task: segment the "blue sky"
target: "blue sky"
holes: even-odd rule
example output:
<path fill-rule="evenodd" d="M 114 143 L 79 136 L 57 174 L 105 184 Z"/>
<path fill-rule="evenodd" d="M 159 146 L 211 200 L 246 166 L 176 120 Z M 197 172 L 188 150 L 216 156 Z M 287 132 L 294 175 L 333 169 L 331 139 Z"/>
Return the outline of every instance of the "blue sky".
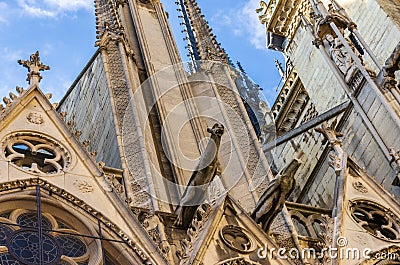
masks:
<path fill-rule="evenodd" d="M 39 49 L 42 61 L 51 67 L 50 71 L 42 72 L 43 78 L 41 85 L 42 90 L 53 93 L 54 101 L 58 101 L 69 87 L 96 50 L 94 46 L 95 38 L 95 24 L 93 0 L 0 0 L 0 71 L 2 72 L 0 80 L 0 97 L 6 96 L 10 91 L 14 91 L 16 85 L 26 87 L 26 70 L 17 64 L 17 59 L 28 59 L 30 54 Z M 276 57 L 281 58 L 280 54 L 265 49 L 265 34 L 262 25 L 258 23 L 257 15 L 254 10 L 258 7 L 259 0 L 197 0 L 215 34 L 234 62 L 240 61 L 250 77 L 264 88 L 264 92 L 271 104 L 276 94 L 275 90 L 280 78 L 272 60 Z M 165 1 L 161 0 L 170 16 L 170 22 L 177 42 L 182 54 L 183 61 L 187 60 L 181 28 L 174 0 Z"/>

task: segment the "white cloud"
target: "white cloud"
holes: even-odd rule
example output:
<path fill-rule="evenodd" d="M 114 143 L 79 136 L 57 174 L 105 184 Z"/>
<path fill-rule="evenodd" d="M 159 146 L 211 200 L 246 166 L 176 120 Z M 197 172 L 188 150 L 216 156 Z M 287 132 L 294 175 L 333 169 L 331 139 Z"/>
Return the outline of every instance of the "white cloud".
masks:
<path fill-rule="evenodd" d="M 93 6 L 92 0 L 18 0 L 18 4 L 20 8 L 24 11 L 24 13 L 30 16 L 37 17 L 44 17 L 55 18 L 66 13 L 67 12 L 71 12 L 76 11 L 80 9 L 84 9 L 88 10 Z"/>
<path fill-rule="evenodd" d="M 6 16 L 8 12 L 7 11 L 8 7 L 7 3 L 3 2 L 0 2 L 0 24 L 4 24 L 2 23 L 8 24 L 8 21 L 7 16 Z"/>
<path fill-rule="evenodd" d="M 75 11 L 79 9 L 87 9 L 89 10 L 93 5 L 93 1 L 91 0 L 44 0 L 44 3 L 50 6 L 50 7 L 54 7 L 58 10 L 63 11 Z"/>
<path fill-rule="evenodd" d="M 23 9 L 24 13 L 34 17 L 55 17 L 56 15 L 56 13 L 48 10 L 46 10 L 36 5 L 37 4 L 33 1 L 19 0 L 18 2 L 19 6 Z"/>
<path fill-rule="evenodd" d="M 243 8 L 243 9 L 239 11 L 241 13 L 241 17 L 242 21 L 241 22 L 243 33 L 248 35 L 252 44 L 258 49 L 265 49 L 265 29 L 263 25 L 259 22 L 258 16 L 255 10 L 259 7 L 259 0 L 250 0 Z"/>
<path fill-rule="evenodd" d="M 216 23 L 220 26 L 226 27 L 230 27 L 234 35 L 239 36 L 246 36 L 251 44 L 257 49 L 265 50 L 265 29 L 263 25 L 259 22 L 258 16 L 255 10 L 259 7 L 259 0 L 250 0 L 240 9 L 232 9 L 228 11 L 224 10 L 224 13 L 220 12 L 213 16 L 213 22 Z"/>

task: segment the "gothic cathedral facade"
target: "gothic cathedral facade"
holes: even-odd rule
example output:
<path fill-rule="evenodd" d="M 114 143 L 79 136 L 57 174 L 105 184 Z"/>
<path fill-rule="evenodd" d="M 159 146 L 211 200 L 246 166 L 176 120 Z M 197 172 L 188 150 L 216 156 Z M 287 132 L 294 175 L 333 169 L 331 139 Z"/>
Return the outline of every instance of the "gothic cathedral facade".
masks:
<path fill-rule="evenodd" d="M 284 83 L 272 108 L 264 100 L 259 87 L 248 78 L 241 66 L 234 66 L 212 32 L 195 0 L 177 0 L 187 38 L 191 61 L 183 64 L 171 31 L 167 14 L 159 0 L 95 0 L 97 39 L 98 49 L 59 103 L 50 103 L 51 95 L 40 90 L 41 71 L 49 70 L 36 51 L 28 60 L 17 61 L 28 70 L 28 86 L 8 95 L 0 106 L 0 264 L 76 265 L 195 264 L 201 265 L 272 264 L 400 264 L 400 91 L 398 71 L 400 67 L 400 2 L 396 0 L 279 0 L 261 1 L 258 15 L 266 30 L 267 47 L 282 52 L 285 58 L 285 68 L 277 62 Z"/>

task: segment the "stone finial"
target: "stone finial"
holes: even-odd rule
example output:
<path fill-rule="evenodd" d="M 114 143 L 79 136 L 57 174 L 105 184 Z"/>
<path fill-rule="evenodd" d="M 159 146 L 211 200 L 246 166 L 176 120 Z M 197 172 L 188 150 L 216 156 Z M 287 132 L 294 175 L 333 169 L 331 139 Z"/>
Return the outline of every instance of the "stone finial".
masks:
<path fill-rule="evenodd" d="M 342 148 L 342 140 L 337 138 L 344 136 L 341 132 L 336 131 L 337 120 L 336 119 L 330 124 L 326 121 L 322 124 L 320 128 L 316 128 L 315 130 L 320 133 L 324 135 L 325 141 L 329 141 L 332 150 L 329 155 L 329 165 L 334 169 L 337 174 L 340 174 L 346 167 L 345 163 L 346 163 L 345 155 Z"/>
<path fill-rule="evenodd" d="M 317 128 L 314 130 L 320 133 L 325 137 L 325 142 L 327 139 L 332 146 L 337 145 L 341 145 L 342 141 L 337 137 L 341 137 L 344 135 L 340 132 L 337 132 L 335 129 L 337 122 L 336 118 L 332 123 L 330 126 L 326 121 L 322 124 L 320 128 Z"/>
<path fill-rule="evenodd" d="M 35 54 L 31 54 L 30 59 L 26 61 L 22 60 L 18 60 L 18 64 L 22 65 L 28 69 L 28 75 L 27 80 L 31 86 L 33 84 L 38 85 L 43 76 L 40 75 L 40 71 L 49 70 L 50 70 L 50 67 L 40 62 L 40 58 L 39 53 L 37 50 Z"/>
<path fill-rule="evenodd" d="M 16 86 L 16 90 L 20 96 L 21 95 L 24 93 L 24 89 L 22 87 Z"/>

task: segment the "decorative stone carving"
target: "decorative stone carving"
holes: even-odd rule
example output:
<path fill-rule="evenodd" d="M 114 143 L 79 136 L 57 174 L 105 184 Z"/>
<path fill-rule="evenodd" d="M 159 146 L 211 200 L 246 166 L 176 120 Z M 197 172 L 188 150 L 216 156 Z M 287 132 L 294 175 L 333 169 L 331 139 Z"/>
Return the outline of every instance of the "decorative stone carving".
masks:
<path fill-rule="evenodd" d="M 94 190 L 93 186 L 86 181 L 84 180 L 75 180 L 73 184 L 76 188 L 77 188 L 83 193 L 90 193 L 94 191 Z"/>
<path fill-rule="evenodd" d="M 260 265 L 260 263 L 251 261 L 246 259 L 242 257 L 238 257 L 240 258 L 234 258 L 223 261 L 216 264 L 214 265 Z"/>
<path fill-rule="evenodd" d="M 346 83 L 350 83 L 353 78 L 358 71 L 358 69 L 353 60 L 348 50 L 343 44 L 338 37 L 334 37 L 334 36 L 330 34 L 325 34 L 325 38 L 327 45 L 326 47 L 331 58 L 339 70 L 343 74 Z M 347 43 L 351 44 L 350 42 Z"/>
<path fill-rule="evenodd" d="M 262 24 L 267 24 L 271 18 L 273 14 L 273 10 L 275 9 L 276 4 L 276 0 L 271 0 L 273 1 L 268 1 L 268 5 L 265 1 L 260 1 L 260 6 L 256 11 L 259 15 L 259 19 Z"/>
<path fill-rule="evenodd" d="M 392 148 L 390 150 L 390 154 L 392 158 L 391 163 L 396 172 L 396 176 L 397 175 L 392 184 L 392 185 L 399 186 L 400 186 L 400 150 L 396 150 Z"/>
<path fill-rule="evenodd" d="M 370 201 L 359 200 L 350 202 L 349 206 L 349 210 L 353 219 L 361 228 L 365 230 L 372 235 L 380 239 L 397 241 L 400 240 L 400 227 L 399 223 L 400 219 L 389 209 L 382 206 L 377 203 Z"/>
<path fill-rule="evenodd" d="M 125 50 L 128 49 L 122 29 L 117 14 L 114 7 L 109 5 L 109 1 L 100 3 L 96 1 L 96 10 L 104 23 L 108 25 L 106 28 L 102 28 L 96 43 L 100 48 L 108 66 L 108 79 L 113 81 L 110 84 L 110 95 L 113 101 L 113 111 L 116 117 L 116 125 L 119 132 L 124 140 L 124 150 L 126 155 L 124 158 L 129 168 L 129 174 L 127 177 L 126 189 L 128 196 L 127 200 L 131 207 L 139 207 L 149 209 L 152 207 L 149 192 L 149 185 L 145 169 L 144 157 L 137 138 L 139 126 L 123 126 L 123 120 L 134 120 L 133 117 L 128 117 L 124 115 L 131 115 L 135 110 L 133 106 L 129 105 L 130 99 L 130 95 L 127 80 L 130 79 L 125 76 L 124 63 L 121 57 L 120 43 L 124 44 Z M 101 24 L 98 23 L 99 28 Z"/>
<path fill-rule="evenodd" d="M 343 135 L 342 133 L 335 130 L 337 122 L 336 118 L 332 123 L 330 126 L 327 121 L 326 121 L 322 124 L 320 128 L 316 128 L 315 130 L 320 133 L 324 135 L 324 142 L 329 141 L 332 151 L 329 155 L 330 160 L 329 164 L 334 169 L 337 174 L 343 169 L 344 158 L 344 154 L 342 148 L 341 149 L 342 143 L 342 141 L 337 137 L 342 137 Z"/>
<path fill-rule="evenodd" d="M 222 136 L 224 132 L 224 125 L 216 123 L 213 127 L 207 130 L 211 135 L 210 139 L 203 154 L 202 155 L 199 162 L 188 183 L 185 191 L 181 199 L 181 203 L 178 207 L 177 211 L 178 213 L 178 217 L 175 223 L 175 226 L 187 228 L 192 220 L 197 208 L 197 205 L 201 204 L 205 199 L 206 190 L 211 182 L 214 178 L 217 172 L 218 165 L 217 158 Z"/>
<path fill-rule="evenodd" d="M 189 261 L 190 254 L 192 253 L 194 244 L 197 242 L 201 232 L 207 222 L 212 211 L 212 207 L 208 204 L 201 204 L 198 208 L 189 228 L 188 227 L 187 232 L 188 238 L 181 240 L 181 245 L 182 251 L 177 251 L 176 255 L 180 258 L 180 265 L 187 265 Z"/>
<path fill-rule="evenodd" d="M 322 229 L 318 236 L 322 240 L 315 245 L 321 249 L 328 249 L 332 247 L 333 245 L 333 230 L 334 223 L 333 218 L 332 218 L 327 215 L 322 215 L 323 222 L 321 223 L 321 227 Z M 324 252 L 323 255 L 322 259 L 322 263 L 317 263 L 320 264 L 330 264 L 331 260 L 331 259 L 330 255 L 326 252 Z"/>
<path fill-rule="evenodd" d="M 18 64 L 22 65 L 28 69 L 28 75 L 27 80 L 31 86 L 33 84 L 38 85 L 43 76 L 40 75 L 40 71 L 49 70 L 50 70 L 50 67 L 40 62 L 40 58 L 39 53 L 37 50 L 36 53 L 31 55 L 29 60 L 27 61 L 22 60 L 18 60 Z"/>
<path fill-rule="evenodd" d="M 96 38 L 100 40 L 106 32 L 113 32 L 118 34 L 123 32 L 123 28 L 120 19 L 117 7 L 112 1 L 95 1 L 96 26 L 96 31 L 97 35 Z"/>
<path fill-rule="evenodd" d="M 31 123 L 39 125 L 44 123 L 44 119 L 42 115 L 40 113 L 34 112 L 32 112 L 27 115 L 27 120 Z"/>
<path fill-rule="evenodd" d="M 368 193 L 368 189 L 364 186 L 362 182 L 358 181 L 354 181 L 352 184 L 353 188 L 359 192 L 362 193 Z"/>
<path fill-rule="evenodd" d="M 3 153 L 6 159 L 10 161 L 14 164 L 24 169 L 35 173 L 46 174 L 51 174 L 58 173 L 69 167 L 71 161 L 71 157 L 68 151 L 57 142 L 56 141 L 37 133 L 15 133 L 8 136 L 2 141 L 3 145 Z"/>
<path fill-rule="evenodd" d="M 122 184 L 117 180 L 114 174 L 105 174 L 105 178 L 107 182 L 108 182 L 116 193 L 120 194 L 124 192 L 124 188 Z"/>
<path fill-rule="evenodd" d="M 271 32 L 287 38 L 292 39 L 301 21 L 300 14 L 309 14 L 311 10 L 311 6 L 309 1 L 304 1 L 298 0 L 287 2 L 282 2 L 275 0 L 269 1 L 260 1 L 260 7 L 256 11 L 259 15 L 259 19 L 261 23 L 266 25 L 267 32 Z"/>
<path fill-rule="evenodd" d="M 298 248 L 298 245 L 295 243 L 293 235 L 293 231 L 289 228 L 289 225 L 283 213 L 281 212 L 275 219 L 271 227 L 270 231 L 271 237 L 280 248 L 284 248 L 288 251 L 291 249 Z M 294 264 L 299 265 L 303 265 L 304 263 L 299 259 L 292 259 L 289 257 L 290 261 Z"/>
<path fill-rule="evenodd" d="M 257 223 L 261 223 L 262 229 L 268 233 L 271 225 L 274 219 L 280 211 L 281 211 L 286 200 L 295 188 L 295 181 L 294 176 L 301 164 L 301 161 L 295 158 L 285 167 L 281 170 L 278 174 L 269 184 L 267 189 L 258 202 L 251 216 Z"/>
<path fill-rule="evenodd" d="M 229 129 L 235 136 L 237 140 L 237 150 L 243 151 L 244 157 L 247 157 L 245 173 L 252 178 L 253 182 L 259 184 L 255 190 L 254 193 L 261 196 L 268 186 L 268 180 L 266 174 L 269 170 L 263 162 L 263 158 L 259 156 L 257 145 L 252 141 L 248 142 L 249 136 L 252 137 L 248 129 L 242 125 L 247 124 L 248 117 L 239 106 L 243 103 L 238 103 L 238 98 L 236 88 L 232 88 L 231 84 L 226 77 L 226 68 L 220 64 L 213 64 L 209 63 L 207 69 L 211 69 L 211 77 L 216 87 L 216 91 L 219 95 L 221 100 L 231 108 L 226 108 L 226 119 L 229 120 Z"/>
<path fill-rule="evenodd" d="M 395 72 L 399 71 L 400 69 L 400 42 L 396 47 L 393 52 L 388 59 L 387 59 L 383 68 L 383 72 L 385 80 L 384 80 L 383 84 L 383 88 L 388 89 L 395 89 L 395 87 L 397 82 L 395 78 Z"/>
<path fill-rule="evenodd" d="M 249 253 L 255 250 L 256 245 L 254 239 L 250 236 L 246 230 L 238 226 L 232 225 L 227 225 L 220 230 L 220 235 L 224 243 L 230 248 L 240 253 Z"/>

